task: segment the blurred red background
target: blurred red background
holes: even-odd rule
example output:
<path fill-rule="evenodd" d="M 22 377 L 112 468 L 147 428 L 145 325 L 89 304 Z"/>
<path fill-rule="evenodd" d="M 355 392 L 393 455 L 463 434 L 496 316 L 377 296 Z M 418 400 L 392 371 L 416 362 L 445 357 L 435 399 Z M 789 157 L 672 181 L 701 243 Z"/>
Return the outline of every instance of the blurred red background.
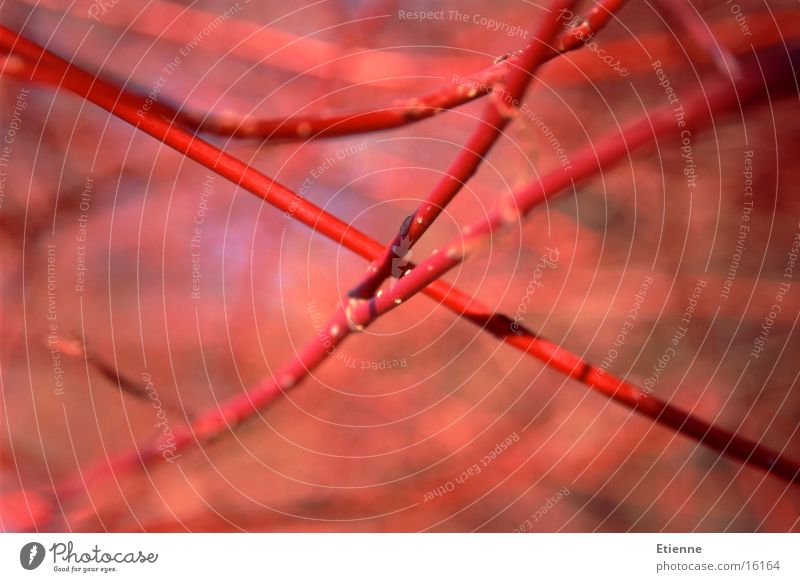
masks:
<path fill-rule="evenodd" d="M 598 395 L 499 342 L 420 296 L 353 338 L 288 396 L 239 429 L 198 451 L 86 489 L 59 505 L 44 528 L 57 530 L 330 531 L 797 531 L 800 514 L 798 487 L 725 458 Z M 159 417 L 174 427 L 285 364 L 364 272 L 365 262 L 221 178 L 72 94 L 2 79 L 2 132 L 15 131 L 0 208 L 2 277 L 2 490 L 8 493 L 22 489 L 47 497 L 54 485 L 106 457 L 156 436 Z M 800 118 L 795 95 L 716 119 L 712 128 L 692 135 L 698 187 L 689 192 L 679 141 L 665 138 L 534 212 L 520 234 L 501 237 L 448 279 L 504 314 L 518 314 L 531 279 L 541 282 L 522 314 L 524 324 L 643 387 L 669 345 L 699 281 L 705 283 L 685 337 L 652 384 L 654 394 L 731 430 L 797 457 L 800 292 L 792 282 L 759 357 L 749 355 L 779 291 L 798 225 Z M 324 2 L 300 6 L 252 2 L 63 3 L 14 1 L 0 8 L 4 25 L 96 73 L 189 109 L 257 117 L 350 111 L 424 93 L 478 70 L 519 47 L 541 9 L 524 2 Z M 713 61 L 693 38 L 648 3 L 630 2 L 595 40 L 629 74 L 623 75 L 585 48 L 545 64 L 524 101 L 531 114 L 517 119 L 474 178 L 412 253 L 419 261 L 490 208 L 501 195 L 560 162 L 556 147 L 571 153 L 647 110 L 668 104 L 651 64 L 659 59 L 679 96 L 715 73 Z M 476 102 L 428 120 L 391 131 L 294 144 L 213 138 L 213 142 L 379 240 L 386 242 L 432 187 L 474 127 L 483 103 Z M 691 1 L 717 38 L 737 55 L 800 35 L 796 1 Z M 120 390 L 93 365 L 51 349 L 52 324 L 61 342 L 84 338 L 93 356 L 142 386 L 150 378 L 163 410 Z M 622 345 L 614 345 L 645 282 L 652 278 Z M 750 169 L 754 204 L 743 243 L 740 234 Z M 401 16 L 416 10 L 443 11 L 443 17 L 417 19 Z M 548 248 L 558 250 L 553 266 L 536 269 Z"/>

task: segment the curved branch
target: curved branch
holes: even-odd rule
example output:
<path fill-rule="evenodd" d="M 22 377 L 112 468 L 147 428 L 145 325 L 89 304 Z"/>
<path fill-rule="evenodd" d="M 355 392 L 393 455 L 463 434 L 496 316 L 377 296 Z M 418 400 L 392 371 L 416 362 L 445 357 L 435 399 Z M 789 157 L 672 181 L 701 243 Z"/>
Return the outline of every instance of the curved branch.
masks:
<path fill-rule="evenodd" d="M 385 106 L 329 116 L 308 115 L 283 118 L 253 119 L 208 113 L 187 112 L 181 105 L 170 104 L 164 100 L 148 101 L 147 95 L 127 90 L 127 95 L 140 101 L 140 106 L 171 121 L 176 121 L 186 129 L 223 137 L 268 140 L 293 140 L 315 138 L 330 138 L 384 130 L 400 127 L 421 121 L 448 110 L 458 107 L 490 93 L 495 86 L 505 80 L 513 70 L 521 70 L 520 54 L 500 60 L 486 69 L 459 79 L 438 90 L 420 96 L 398 100 Z M 543 57 L 545 62 L 563 53 L 579 48 L 607 24 L 625 0 L 603 0 L 583 17 L 579 23 L 560 34 L 553 43 L 554 49 L 547 50 Z M 52 82 L 52 74 L 58 75 L 57 70 L 48 75 L 46 60 L 39 65 L 39 80 Z M 30 75 L 24 71 L 20 71 L 22 78 Z M 16 74 L 13 68 L 9 73 Z"/>

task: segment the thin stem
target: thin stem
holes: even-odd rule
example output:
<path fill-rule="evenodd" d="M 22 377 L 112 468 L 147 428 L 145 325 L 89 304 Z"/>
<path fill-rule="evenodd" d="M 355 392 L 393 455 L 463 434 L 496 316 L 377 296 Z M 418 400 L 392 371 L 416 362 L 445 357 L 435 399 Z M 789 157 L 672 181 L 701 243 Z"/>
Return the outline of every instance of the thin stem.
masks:
<path fill-rule="evenodd" d="M 546 15 L 532 31 L 532 41 L 516 59 L 515 66 L 485 108 L 477 128 L 426 199 L 411 216 L 404 221 L 394 239 L 387 247 L 368 273 L 350 292 L 351 297 L 365 299 L 370 298 L 390 275 L 400 278 L 405 270 L 404 256 L 412 248 L 477 171 L 483 161 L 517 112 L 521 100 L 537 69 L 544 61 L 547 54 L 552 51 L 551 44 L 563 25 L 562 13 L 570 11 L 575 4 L 575 0 L 553 2 Z"/>
<path fill-rule="evenodd" d="M 386 106 L 330 116 L 298 116 L 286 118 L 244 119 L 228 115 L 189 112 L 177 105 L 170 104 L 163 98 L 157 101 L 148 100 L 147 96 L 130 90 L 126 91 L 126 98 L 136 104 L 136 110 L 144 108 L 169 120 L 174 120 L 188 130 L 204 132 L 213 135 L 246 139 L 277 140 L 292 140 L 314 138 L 329 138 L 390 129 L 421 121 L 448 110 L 465 104 L 490 93 L 496 85 L 504 81 L 511 72 L 521 68 L 519 55 L 513 55 L 487 68 L 425 95 L 399 100 Z M 543 55 L 544 63 L 563 53 L 579 48 L 606 25 L 614 11 L 623 4 L 625 0 L 605 0 L 585 14 L 580 24 L 563 31 Z M 62 69 L 58 67 L 51 71 L 49 58 L 41 62 L 35 58 L 37 80 L 49 82 L 62 77 Z M 10 67 L 5 73 L 22 78 L 32 78 L 31 71 L 23 67 Z"/>

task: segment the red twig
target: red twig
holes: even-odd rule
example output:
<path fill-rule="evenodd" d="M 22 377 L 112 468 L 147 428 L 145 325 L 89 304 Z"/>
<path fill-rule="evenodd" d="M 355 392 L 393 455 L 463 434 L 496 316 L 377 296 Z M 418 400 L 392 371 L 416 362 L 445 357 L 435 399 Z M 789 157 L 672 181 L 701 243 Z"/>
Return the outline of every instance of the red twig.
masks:
<path fill-rule="evenodd" d="M 656 4 L 660 10 L 666 14 L 668 20 L 672 20 L 679 26 L 685 29 L 691 36 L 699 48 L 709 54 L 718 70 L 724 75 L 740 76 L 742 72 L 737 59 L 731 51 L 717 40 L 712 31 L 698 13 L 696 8 L 686 0 L 656 0 Z"/>
<path fill-rule="evenodd" d="M 8 62 L 4 72 L 14 69 L 13 76 L 43 82 L 76 94 L 138 128 L 206 167 L 213 170 L 299 221 L 368 260 L 374 260 L 381 256 L 384 246 L 239 160 L 201 139 L 172 124 L 152 111 L 138 115 L 145 102 L 143 98 L 93 76 L 79 67 L 73 65 L 0 24 L 0 48 L 9 52 Z M 454 290 L 442 282 L 438 282 L 425 292 L 438 301 L 452 295 Z M 462 305 L 457 302 L 449 305 L 458 313 L 470 303 L 466 300 Z"/>
<path fill-rule="evenodd" d="M 477 128 L 424 202 L 404 222 L 394 239 L 385 249 L 382 257 L 375 262 L 370 272 L 350 293 L 353 298 L 369 299 L 390 275 L 400 278 L 405 270 L 404 257 L 475 173 L 516 113 L 522 98 L 536 70 L 544 61 L 548 53 L 552 51 L 550 43 L 563 26 L 562 14 L 574 7 L 575 1 L 552 2 L 546 16 L 532 33 L 532 41 L 515 60 L 515 66 L 485 108 Z"/>
<path fill-rule="evenodd" d="M 583 362 L 580 358 L 524 329 L 514 329 L 508 317 L 496 315 L 464 294 L 437 281 L 425 290 L 447 306 L 511 344 L 545 361 L 551 366 L 634 408 L 723 452 L 769 469 L 776 474 L 795 479 L 797 465 L 736 436 L 706 424 L 645 394 L 637 389 Z M 670 119 L 671 112 L 659 112 L 630 126 L 616 137 L 605 140 L 599 148 L 597 158 L 593 148 L 576 156 L 570 172 L 553 172 L 534 185 L 522 190 L 514 200 L 519 206 L 510 205 L 496 215 L 508 222 L 508 211 L 528 208 L 564 187 L 615 161 L 632 149 L 651 141 L 656 135 L 674 132 L 674 120 Z M 0 43 L 16 57 L 53 62 L 52 58 L 58 59 L 63 85 L 123 118 L 137 102 L 118 89 L 102 83 L 2 28 L 0 32 Z M 707 121 L 713 112 L 730 107 L 736 103 L 735 92 L 745 97 L 754 97 L 758 92 L 757 69 L 750 69 L 750 78 L 733 86 L 721 83 L 708 92 L 711 108 L 707 108 L 705 95 L 696 94 L 686 101 L 687 124 L 697 126 Z M 187 156 L 217 169 L 226 155 L 208 144 L 173 129 L 163 120 L 153 118 L 148 132 L 155 137 L 172 140 L 179 151 L 188 150 Z M 279 207 L 287 201 L 286 196 L 268 196 L 275 183 L 231 157 L 237 164 L 228 165 L 226 177 L 242 185 L 248 179 L 252 188 L 264 187 L 264 193 L 257 194 Z M 275 383 L 237 397 L 233 422 L 253 413 L 255 406 L 262 406 L 280 392 L 283 384 Z M 360 233 L 352 239 L 346 228 L 329 227 L 325 234 L 369 258 L 375 258 L 382 251 L 379 244 Z M 402 299 L 412 286 L 419 286 L 428 267 L 435 267 L 435 261 L 458 259 L 459 251 L 434 256 L 394 289 L 394 299 Z M 201 418 L 196 426 L 199 436 L 211 435 L 228 425 L 228 418 L 213 414 Z M 120 457 L 113 465 L 121 469 L 126 466 L 135 467 L 154 456 L 152 449 L 144 449 L 134 455 Z M 314 224 L 314 217 L 330 217 L 315 207 L 309 208 L 301 201 L 304 210 L 298 217 Z M 767 72 L 768 86 L 779 86 L 782 80 L 775 72 L 790 73 L 792 68 Z M 364 321 L 361 311 L 349 318 L 345 307 L 344 314 L 346 323 Z M 195 439 L 188 431 L 181 439 L 185 443 Z M 242 166 L 252 173 L 235 176 Z M 287 375 L 289 386 L 296 379 Z"/>
<path fill-rule="evenodd" d="M 70 64 L 0 24 L 0 47 L 10 53 L 6 70 L 13 66 L 17 69 L 15 76 L 20 77 L 24 70 L 30 79 L 48 83 L 60 89 L 67 89 L 137 127 L 240 186 L 306 225 L 369 260 L 375 260 L 381 255 L 384 246 L 254 169 L 199 138 L 190 135 L 151 112 L 137 115 L 143 103 L 140 98 L 95 77 L 76 66 Z M 443 301 L 457 312 L 463 311 L 471 303 L 469 296 L 456 291 L 443 282 L 438 282 L 425 292 L 438 301 Z M 461 302 L 446 299 L 446 297 L 461 297 Z"/>
<path fill-rule="evenodd" d="M 515 59 L 507 59 L 440 89 L 421 96 L 396 101 L 386 106 L 330 116 L 298 116 L 286 118 L 254 119 L 226 118 L 211 114 L 199 114 L 166 105 L 162 106 L 162 114 L 168 118 L 173 118 L 187 128 L 219 136 L 268 140 L 290 140 L 314 138 L 329 138 L 392 129 L 427 119 L 445 111 L 461 106 L 489 93 L 496 84 L 502 81 L 515 65 Z"/>
<path fill-rule="evenodd" d="M 478 72 L 463 78 L 440 89 L 421 96 L 405 99 L 377 108 L 329 116 L 298 116 L 286 118 L 244 119 L 228 115 L 190 112 L 179 106 L 169 104 L 166 100 L 148 101 L 147 96 L 131 91 L 125 93 L 134 102 L 138 102 L 136 109 L 145 108 L 167 119 L 176 121 L 187 129 L 219 136 L 268 140 L 292 140 L 319 137 L 329 138 L 392 129 L 427 119 L 438 114 L 465 104 L 489 93 L 513 71 L 525 68 L 518 55 L 514 55 Z M 588 12 L 579 25 L 565 30 L 541 56 L 544 62 L 560 54 L 580 47 L 592 36 L 606 25 L 614 11 L 623 4 L 625 0 L 605 0 Z M 47 71 L 41 68 L 49 65 L 47 60 L 38 65 L 40 80 L 46 80 Z M 19 70 L 16 75 L 30 77 L 30 72 Z M 58 67 L 52 74 L 60 75 Z"/>

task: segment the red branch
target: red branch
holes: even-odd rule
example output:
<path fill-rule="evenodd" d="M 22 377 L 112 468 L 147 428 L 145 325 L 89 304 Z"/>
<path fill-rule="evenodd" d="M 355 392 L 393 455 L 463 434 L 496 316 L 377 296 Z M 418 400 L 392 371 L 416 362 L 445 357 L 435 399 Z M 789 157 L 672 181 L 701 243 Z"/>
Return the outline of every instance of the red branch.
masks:
<path fill-rule="evenodd" d="M 162 107 L 163 114 L 174 119 L 192 129 L 217 135 L 270 140 L 286 140 L 316 137 L 332 137 L 384 130 L 403 126 L 426 119 L 445 111 L 467 103 L 492 91 L 493 87 L 505 80 L 512 71 L 526 70 L 520 55 L 513 55 L 496 63 L 484 70 L 461 79 L 455 86 L 450 85 L 422 96 L 398 101 L 385 107 L 327 117 L 313 116 L 254 120 L 230 118 L 222 119 L 213 115 L 185 112 L 176 107 Z M 600 0 L 583 18 L 579 24 L 563 31 L 550 46 L 546 47 L 541 57 L 545 62 L 563 53 L 579 48 L 607 24 L 615 12 L 624 4 L 626 0 Z"/>
<path fill-rule="evenodd" d="M 516 59 L 515 66 L 499 89 L 494 92 L 479 121 L 479 125 L 427 198 L 403 224 L 394 239 L 385 249 L 382 257 L 375 262 L 370 272 L 350 293 L 353 298 L 367 299 L 373 296 L 382 283 L 391 275 L 400 278 L 405 268 L 403 261 L 406 254 L 417 242 L 477 171 L 484 159 L 518 111 L 520 102 L 536 70 L 544 61 L 551 48 L 551 43 L 563 25 L 562 15 L 574 6 L 575 0 L 553 2 L 546 16 L 532 32 L 532 41 Z"/>
<path fill-rule="evenodd" d="M 516 328 L 507 316 L 498 315 L 460 291 L 434 280 L 482 244 L 494 229 L 516 223 L 517 217 L 547 198 L 627 156 L 629 152 L 654 140 L 658 136 L 677 133 L 673 109 L 653 112 L 571 158 L 571 170 L 556 169 L 520 191 L 488 219 L 466 231 L 466 246 L 459 240 L 431 257 L 383 296 L 366 302 L 346 303 L 328 329 L 335 338 L 334 325 L 348 330 L 369 324 L 375 317 L 422 290 L 455 311 L 512 345 L 602 393 L 727 455 L 764 468 L 774 474 L 798 483 L 798 464 L 760 446 L 702 421 L 589 364 L 577 356 L 523 328 Z M 0 26 L 0 45 L 11 54 L 5 66 L 28 70 L 31 79 L 48 81 L 77 93 L 287 212 L 331 239 L 372 260 L 382 255 L 382 246 L 238 160 L 152 114 L 138 115 L 141 99 L 96 78 Z M 203 416 L 178 436 L 182 447 L 214 436 L 251 415 L 298 381 L 314 363 L 314 341 L 275 380 L 267 380 Z M 691 95 L 683 102 L 687 127 L 702 127 L 716 113 L 738 106 L 737 96 L 744 102 L 764 96 L 765 90 L 784 86 L 792 70 L 790 65 L 763 71 L 751 62 L 744 77 L 733 84 L 722 80 Z M 131 470 L 160 456 L 157 446 L 150 446 L 116 458 L 91 470 L 87 478 L 109 471 Z M 74 487 L 64 487 L 59 492 L 75 491 Z M 763 66 L 772 61 L 764 58 Z"/>

